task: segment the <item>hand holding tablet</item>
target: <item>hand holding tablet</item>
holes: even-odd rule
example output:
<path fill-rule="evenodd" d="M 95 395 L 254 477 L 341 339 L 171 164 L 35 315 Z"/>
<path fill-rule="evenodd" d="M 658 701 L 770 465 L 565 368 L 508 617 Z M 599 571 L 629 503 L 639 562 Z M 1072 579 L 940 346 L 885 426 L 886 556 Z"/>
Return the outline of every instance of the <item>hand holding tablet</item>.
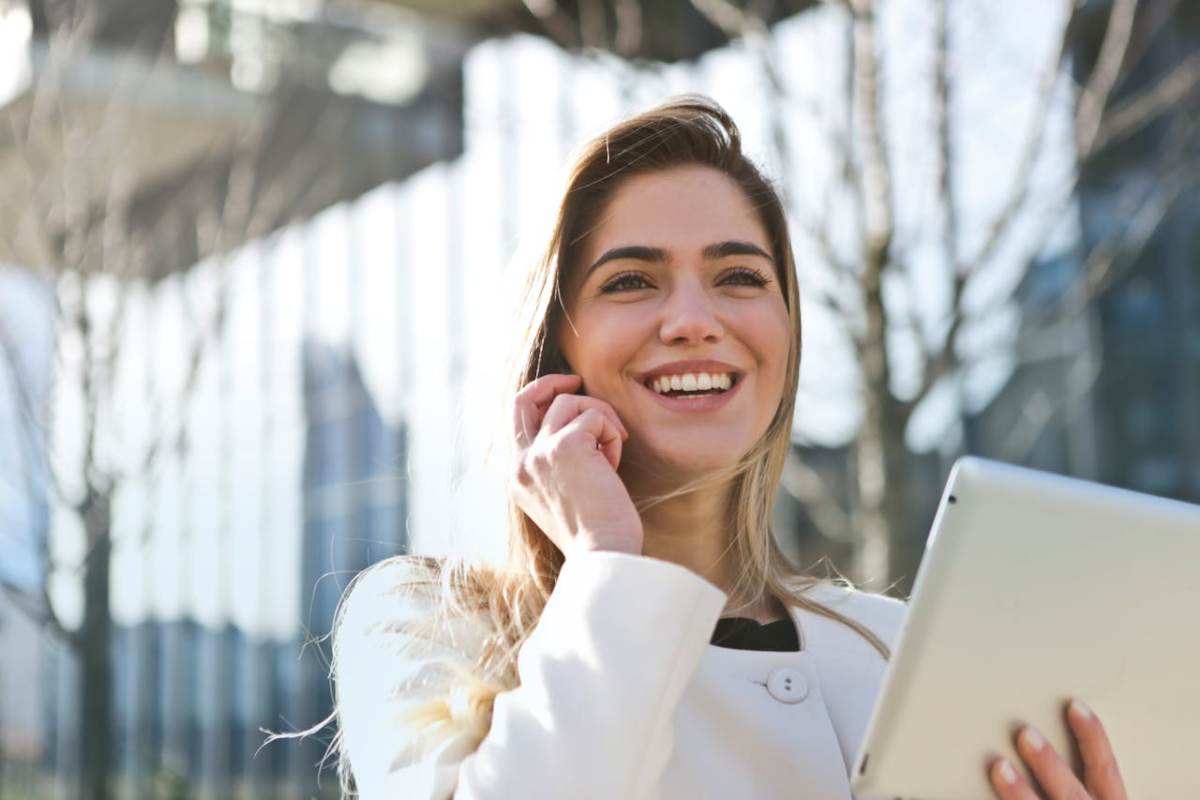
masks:
<path fill-rule="evenodd" d="M 1035 728 L 1027 726 L 1019 730 L 1015 739 L 1018 751 L 1044 793 L 1039 795 L 1028 780 L 1005 758 L 995 758 L 988 772 L 999 800 L 1039 800 L 1044 797 L 1054 800 L 1128 800 L 1118 763 L 1102 723 L 1082 701 L 1074 700 L 1067 705 L 1066 715 L 1079 750 L 1082 767 L 1078 775 L 1063 756 L 1054 750 Z"/>
<path fill-rule="evenodd" d="M 857 798 L 944 800 L 1035 798 L 1171 800 L 1200 797 L 1200 771 L 1193 765 L 1200 737 L 1200 507 L 975 458 L 964 458 L 952 470 L 916 580 L 905 625 L 895 649 L 854 770 L 853 789 Z M 1095 710 L 1090 720 L 1066 711 L 1073 698 Z M 1020 735 L 1029 726 L 1039 735 Z"/>

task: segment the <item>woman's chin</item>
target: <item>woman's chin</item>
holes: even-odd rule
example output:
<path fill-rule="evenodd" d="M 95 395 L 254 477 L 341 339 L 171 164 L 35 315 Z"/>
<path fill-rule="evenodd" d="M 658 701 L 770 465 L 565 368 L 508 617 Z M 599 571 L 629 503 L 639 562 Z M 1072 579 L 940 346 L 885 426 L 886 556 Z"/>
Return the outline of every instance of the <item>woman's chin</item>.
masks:
<path fill-rule="evenodd" d="M 628 468 L 639 473 L 639 477 L 662 480 L 672 483 L 679 483 L 702 478 L 729 468 L 737 464 L 737 449 L 730 447 L 700 447 L 681 445 L 676 446 L 657 446 L 652 449 L 631 448 L 628 454 Z"/>

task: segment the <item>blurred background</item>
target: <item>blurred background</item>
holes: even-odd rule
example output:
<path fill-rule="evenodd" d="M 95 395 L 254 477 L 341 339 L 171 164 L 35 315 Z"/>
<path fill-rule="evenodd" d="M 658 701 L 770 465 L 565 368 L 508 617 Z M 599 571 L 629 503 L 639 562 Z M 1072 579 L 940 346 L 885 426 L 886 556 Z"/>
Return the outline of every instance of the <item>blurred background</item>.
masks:
<path fill-rule="evenodd" d="M 906 595 L 952 460 L 968 452 L 1200 503 L 1200 6 L 1190 0 L 460 0 L 0 0 L 0 797 L 336 798 L 333 762 L 320 763 L 333 730 L 260 748 L 265 732 L 307 729 L 331 712 L 327 634 L 342 589 L 363 566 L 399 552 L 499 554 L 504 539 L 499 470 L 482 457 L 499 418 L 493 380 L 509 334 L 505 297 L 537 251 L 572 149 L 622 116 L 684 91 L 710 94 L 736 117 L 751 155 L 775 180 L 789 207 L 803 298 L 804 354 L 792 452 L 775 517 L 784 549 L 823 574 L 829 564 L 870 589 Z"/>

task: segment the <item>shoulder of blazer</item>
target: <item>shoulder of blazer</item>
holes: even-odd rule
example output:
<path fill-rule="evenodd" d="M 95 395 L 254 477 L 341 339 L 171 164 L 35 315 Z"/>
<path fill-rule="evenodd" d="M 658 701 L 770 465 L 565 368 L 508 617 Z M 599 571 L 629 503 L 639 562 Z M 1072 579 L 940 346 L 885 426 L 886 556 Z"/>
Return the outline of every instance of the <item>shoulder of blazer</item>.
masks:
<path fill-rule="evenodd" d="M 904 621 L 908 606 L 904 601 L 883 595 L 863 591 L 831 583 L 821 583 L 806 591 L 806 596 L 870 629 L 890 648 L 894 647 Z M 847 629 L 847 633 L 854 634 Z"/>

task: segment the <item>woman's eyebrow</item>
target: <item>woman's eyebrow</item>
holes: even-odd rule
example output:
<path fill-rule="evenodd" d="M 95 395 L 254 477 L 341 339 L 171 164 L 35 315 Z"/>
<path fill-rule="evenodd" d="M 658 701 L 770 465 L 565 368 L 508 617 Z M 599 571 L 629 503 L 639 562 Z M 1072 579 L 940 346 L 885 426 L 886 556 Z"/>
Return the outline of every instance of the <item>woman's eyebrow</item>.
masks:
<path fill-rule="evenodd" d="M 667 258 L 667 252 L 661 248 L 635 245 L 612 248 L 603 254 L 587 268 L 584 274 L 584 280 L 598 267 L 610 261 L 624 259 L 658 262 L 665 262 Z"/>
<path fill-rule="evenodd" d="M 706 259 L 715 259 L 737 255 L 761 257 L 774 264 L 774 259 L 761 248 L 751 242 L 741 241 L 726 241 L 716 244 L 710 245 L 704 248 L 703 254 Z"/>
<path fill-rule="evenodd" d="M 664 262 L 668 260 L 668 253 L 661 248 L 638 245 L 632 245 L 613 248 L 605 252 L 588 267 L 584 274 L 584 280 L 598 267 L 610 261 L 624 259 L 657 262 Z M 707 245 L 702 252 L 704 258 L 710 260 L 739 255 L 761 257 L 774 264 L 773 258 L 760 247 L 750 242 L 733 240 Z"/>

